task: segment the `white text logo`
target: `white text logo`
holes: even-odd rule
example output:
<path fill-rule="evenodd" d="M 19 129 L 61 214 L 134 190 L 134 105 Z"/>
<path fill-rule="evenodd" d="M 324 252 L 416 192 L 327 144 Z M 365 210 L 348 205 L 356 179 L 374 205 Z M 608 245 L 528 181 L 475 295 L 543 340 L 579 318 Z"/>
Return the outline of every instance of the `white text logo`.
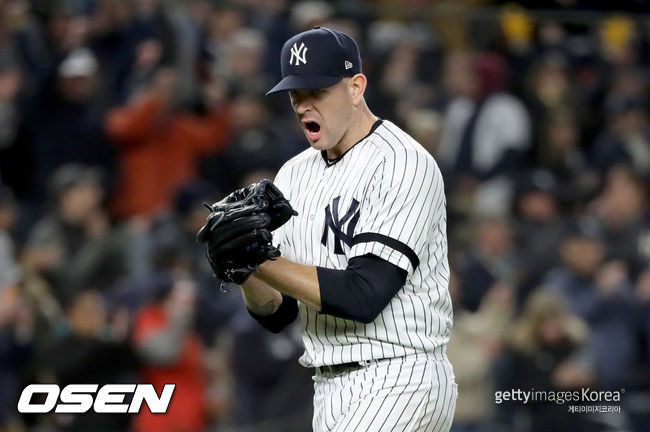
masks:
<path fill-rule="evenodd" d="M 530 402 L 554 402 L 558 404 L 563 404 L 566 402 L 620 402 L 622 393 L 626 390 L 614 391 L 600 391 L 592 390 L 589 387 L 580 389 L 581 391 L 576 390 L 572 391 L 550 391 L 513 389 L 495 392 L 495 403 L 500 404 L 505 401 L 523 402 L 524 405 Z"/>
<path fill-rule="evenodd" d="M 306 58 L 307 47 L 302 42 L 299 48 L 295 42 L 291 49 L 291 55 L 289 64 L 297 66 L 301 63 L 305 64 L 307 63 Z M 295 58 L 295 64 L 293 63 Z"/>
<path fill-rule="evenodd" d="M 156 392 L 154 386 L 150 384 L 111 384 L 105 385 L 98 389 L 98 384 L 71 384 L 60 389 L 60 385 L 52 384 L 31 384 L 24 389 L 20 397 L 17 408 L 20 413 L 47 413 L 55 409 L 55 413 L 85 413 L 92 409 L 95 413 L 138 413 L 144 401 L 153 414 L 166 413 L 175 388 L 175 384 L 165 384 L 160 396 Z M 44 402 L 33 402 L 35 394 L 41 394 L 46 395 Z M 125 395 L 134 393 L 130 403 L 124 403 Z"/>

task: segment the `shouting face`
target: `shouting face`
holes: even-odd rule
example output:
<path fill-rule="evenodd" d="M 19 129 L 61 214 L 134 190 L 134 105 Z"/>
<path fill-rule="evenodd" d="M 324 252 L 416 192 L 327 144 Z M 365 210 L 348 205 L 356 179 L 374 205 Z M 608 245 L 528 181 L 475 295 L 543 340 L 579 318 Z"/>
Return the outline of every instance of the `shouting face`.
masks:
<path fill-rule="evenodd" d="M 305 135 L 312 147 L 318 150 L 326 150 L 329 156 L 339 156 L 348 144 L 346 140 L 348 132 L 352 123 L 354 106 L 354 97 L 349 88 L 349 80 L 345 79 L 330 87 L 314 90 L 294 90 L 290 92 L 292 106 L 298 117 Z"/>

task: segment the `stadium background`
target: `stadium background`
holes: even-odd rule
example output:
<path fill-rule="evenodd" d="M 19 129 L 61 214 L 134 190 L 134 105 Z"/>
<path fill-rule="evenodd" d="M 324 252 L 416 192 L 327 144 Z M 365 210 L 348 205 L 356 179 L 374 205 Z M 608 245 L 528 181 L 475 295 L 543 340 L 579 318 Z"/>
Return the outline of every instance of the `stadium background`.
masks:
<path fill-rule="evenodd" d="M 287 0 L 1 0 L 0 17 L 0 431 L 105 430 L 307 431 L 311 414 L 311 372 L 298 367 L 299 333 L 295 327 L 278 335 L 267 334 L 248 317 L 237 289 L 219 290 L 193 237 L 207 213 L 199 204 L 274 173 L 285 160 L 306 146 L 285 97 L 264 98 L 264 93 L 279 76 L 278 54 L 284 39 L 320 23 L 348 32 L 360 42 L 369 83 L 367 98 L 373 112 L 404 127 L 437 158 L 446 180 L 455 323 L 449 350 L 460 390 L 454 431 L 650 430 L 650 220 L 647 194 L 650 177 L 649 79 L 650 3 L 644 0 L 553 0 L 512 3 L 485 0 L 296 2 Z M 28 383 L 138 382 L 177 383 L 176 397 L 167 416 L 18 416 L 15 401 Z M 621 413 L 568 413 L 569 403 L 495 403 L 495 390 L 572 390 L 584 388 L 622 392 L 621 402 L 604 404 Z"/>

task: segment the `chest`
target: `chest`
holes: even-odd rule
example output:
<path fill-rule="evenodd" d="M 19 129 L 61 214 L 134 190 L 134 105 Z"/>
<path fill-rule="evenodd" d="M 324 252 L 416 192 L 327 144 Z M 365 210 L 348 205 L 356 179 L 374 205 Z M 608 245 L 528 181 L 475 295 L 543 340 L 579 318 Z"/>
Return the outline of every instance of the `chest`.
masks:
<path fill-rule="evenodd" d="M 362 167 L 355 167 L 348 164 L 316 169 L 300 178 L 293 184 L 290 201 L 299 214 L 294 220 L 288 235 L 292 248 L 293 259 L 304 264 L 341 268 L 347 264 L 347 255 L 352 245 L 353 238 L 363 217 L 365 199 L 370 187 L 370 176 L 367 170 Z"/>

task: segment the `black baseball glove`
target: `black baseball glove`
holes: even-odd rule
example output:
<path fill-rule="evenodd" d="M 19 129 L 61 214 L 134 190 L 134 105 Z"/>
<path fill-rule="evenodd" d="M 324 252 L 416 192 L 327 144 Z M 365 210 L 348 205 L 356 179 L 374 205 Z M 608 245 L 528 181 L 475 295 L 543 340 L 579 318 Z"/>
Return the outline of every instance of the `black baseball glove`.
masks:
<path fill-rule="evenodd" d="M 235 191 L 222 200 L 212 205 L 206 205 L 211 211 L 205 224 L 197 233 L 197 241 L 207 244 L 207 256 L 216 277 L 225 282 L 244 283 L 250 274 L 256 270 L 259 265 L 267 260 L 276 258 L 281 255 L 279 249 L 273 245 L 271 232 L 288 221 L 292 216 L 297 214 L 275 185 L 269 179 Z"/>
<path fill-rule="evenodd" d="M 292 207 L 289 202 L 283 195 L 281 191 L 268 179 L 264 179 L 258 183 L 255 183 L 243 188 L 237 190 L 233 192 L 217 204 L 224 203 L 234 203 L 243 201 L 247 199 L 254 199 L 260 195 L 268 201 L 268 206 L 265 211 L 271 218 L 269 225 L 266 229 L 273 231 L 283 225 L 293 216 L 299 215 Z"/>

